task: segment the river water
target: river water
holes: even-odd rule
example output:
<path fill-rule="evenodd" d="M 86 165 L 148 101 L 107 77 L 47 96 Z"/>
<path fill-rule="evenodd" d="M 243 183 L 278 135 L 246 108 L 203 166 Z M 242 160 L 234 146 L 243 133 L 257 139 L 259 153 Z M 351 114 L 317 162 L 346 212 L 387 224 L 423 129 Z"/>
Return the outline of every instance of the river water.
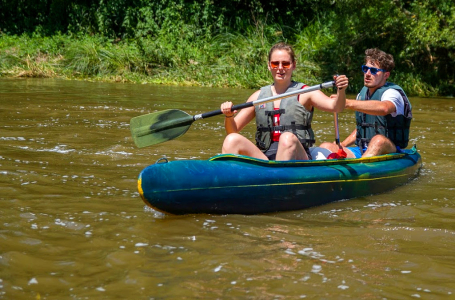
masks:
<path fill-rule="evenodd" d="M 334 203 L 305 210 L 261 215 L 164 215 L 145 206 L 137 191 L 137 176 L 144 167 L 165 156 L 170 160 L 185 159 L 206 159 L 218 153 L 224 136 L 223 118 L 219 116 L 197 121 L 183 137 L 162 144 L 139 149 L 134 146 L 129 130 L 129 121 L 132 117 L 173 107 L 194 114 L 218 109 L 221 102 L 231 100 L 236 104 L 244 102 L 253 91 L 247 90 L 119 84 L 43 79 L 0 79 L 0 299 L 354 299 L 455 299 L 455 157 L 454 152 L 455 120 L 453 99 L 411 98 L 413 105 L 412 143 L 416 143 L 423 159 L 423 166 L 418 177 L 406 185 L 386 193 Z M 334 140 L 333 115 L 317 111 L 313 126 L 319 141 Z M 339 118 L 340 132 L 342 139 L 352 130 L 354 115 L 344 111 Z M 252 138 L 254 128 L 250 125 L 243 133 Z"/>

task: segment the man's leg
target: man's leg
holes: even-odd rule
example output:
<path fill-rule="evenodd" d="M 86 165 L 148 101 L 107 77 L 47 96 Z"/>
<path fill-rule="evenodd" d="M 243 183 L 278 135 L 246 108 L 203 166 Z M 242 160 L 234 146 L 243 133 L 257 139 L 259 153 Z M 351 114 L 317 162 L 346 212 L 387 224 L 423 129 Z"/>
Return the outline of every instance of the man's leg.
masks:
<path fill-rule="evenodd" d="M 384 136 L 379 134 L 374 136 L 368 144 L 368 148 L 362 156 L 363 157 L 368 157 L 392 153 L 396 152 L 396 146 L 391 140 Z"/>

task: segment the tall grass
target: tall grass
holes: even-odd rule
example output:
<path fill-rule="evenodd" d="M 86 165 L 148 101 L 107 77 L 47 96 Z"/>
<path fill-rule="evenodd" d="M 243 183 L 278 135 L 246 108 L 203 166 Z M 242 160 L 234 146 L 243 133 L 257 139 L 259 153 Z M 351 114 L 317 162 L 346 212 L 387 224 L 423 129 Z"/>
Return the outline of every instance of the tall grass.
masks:
<path fill-rule="evenodd" d="M 294 41 L 294 46 L 297 56 L 297 68 L 294 74 L 294 79 L 310 85 L 330 80 L 332 75 L 337 73 L 346 74 L 351 78 L 350 93 L 357 93 L 363 85 L 362 74 L 356 64 L 361 64 L 361 57 L 352 59 L 358 62 L 349 62 L 350 68 L 346 68 L 346 62 L 341 61 L 337 64 L 326 64 L 324 58 L 332 53 L 330 47 L 337 41 L 332 33 L 320 22 L 316 21 L 302 30 L 295 36 L 292 30 L 258 22 L 240 32 L 220 32 L 212 37 L 188 38 L 184 36 L 175 36 L 164 35 L 157 38 L 144 37 L 125 40 L 112 40 L 102 36 L 78 35 L 58 35 L 47 37 L 36 35 L 29 35 L 14 36 L 0 35 L 0 76 L 17 77 L 57 77 L 61 78 L 177 85 L 188 85 L 244 88 L 256 88 L 271 83 L 271 77 L 266 65 L 268 51 L 273 44 L 279 41 Z M 401 73 L 394 73 L 392 77 L 393 81 L 402 85 L 409 95 L 429 96 L 438 94 L 438 89 L 427 84 L 417 75 Z"/>
<path fill-rule="evenodd" d="M 5 36 L 0 36 L 0 75 L 4 76 L 23 77 L 54 77 L 58 76 L 56 70 L 58 71 L 62 58 L 58 51 L 54 51 L 57 47 L 58 41 L 48 38 L 38 41 L 34 38 L 30 38 L 26 36 L 15 37 Z M 51 45 L 56 47 L 48 47 Z"/>
<path fill-rule="evenodd" d="M 294 74 L 295 79 L 310 84 L 328 80 L 335 74 L 347 74 L 350 79 L 349 92 L 357 92 L 363 85 L 362 74 L 359 68 L 362 63 L 365 49 L 377 47 L 395 56 L 397 65 L 391 77 L 396 83 L 409 88 L 409 94 L 429 95 L 438 94 L 455 95 L 455 43 L 453 37 L 455 27 L 454 0 L 383 1 L 277 0 L 262 1 L 252 0 L 212 0 L 195 1 L 177 0 L 150 1 L 146 0 L 127 1 L 123 0 L 70 1 L 54 0 L 23 1 L 4 0 L 0 14 L 0 76 L 45 76 L 172 84 L 244 87 L 255 88 L 271 81 L 266 66 L 266 54 L 271 45 L 278 41 L 287 41 L 295 46 L 298 67 Z"/>
<path fill-rule="evenodd" d="M 266 66 L 267 50 L 274 41 L 255 40 L 257 33 L 255 28 L 246 36 L 228 33 L 219 34 L 207 40 L 188 41 L 183 38 L 179 40 L 140 38 L 115 42 L 100 36 L 77 36 L 61 35 L 57 38 L 24 35 L 18 36 L 0 36 L 0 75 L 5 76 L 30 76 L 109 80 L 117 80 L 120 76 L 123 81 L 210 86 L 235 87 L 256 87 L 269 81 L 269 75 Z"/>

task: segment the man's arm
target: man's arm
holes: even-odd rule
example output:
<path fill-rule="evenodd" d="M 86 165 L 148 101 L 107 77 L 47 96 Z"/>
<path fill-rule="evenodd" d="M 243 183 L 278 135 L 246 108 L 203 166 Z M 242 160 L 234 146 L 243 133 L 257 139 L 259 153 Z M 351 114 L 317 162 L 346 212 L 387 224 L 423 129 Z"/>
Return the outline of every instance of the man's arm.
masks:
<path fill-rule="evenodd" d="M 346 99 L 346 104 L 345 108 L 351 110 L 357 111 L 371 115 L 385 116 L 392 113 L 396 111 L 396 108 L 394 103 L 390 101 L 382 101 L 372 100 L 366 101 L 354 100 Z"/>
<path fill-rule="evenodd" d="M 354 144 L 356 140 L 356 129 L 354 129 L 354 131 L 347 137 L 346 138 L 342 143 L 341 141 L 341 146 L 346 147 L 348 147 Z"/>

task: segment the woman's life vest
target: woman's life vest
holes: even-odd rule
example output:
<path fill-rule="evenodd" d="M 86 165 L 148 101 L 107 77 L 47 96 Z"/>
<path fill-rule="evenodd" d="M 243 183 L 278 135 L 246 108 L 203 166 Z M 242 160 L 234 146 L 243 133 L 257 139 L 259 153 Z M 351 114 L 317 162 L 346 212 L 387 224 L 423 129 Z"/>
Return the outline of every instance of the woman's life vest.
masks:
<path fill-rule="evenodd" d="M 256 133 L 256 146 L 264 152 L 267 151 L 271 144 L 272 140 L 272 134 L 274 131 L 287 132 L 291 132 L 296 135 L 299 140 L 302 144 L 304 148 L 309 148 L 315 143 L 314 134 L 311 125 L 314 109 L 314 107 L 310 113 L 298 100 L 298 95 L 283 99 L 281 100 L 279 110 L 274 110 L 273 102 L 270 102 L 256 106 L 255 109 L 257 130 Z M 261 99 L 273 96 L 271 88 L 271 84 L 261 88 L 258 99 Z M 306 85 L 293 81 L 286 91 L 285 93 L 301 89 Z M 273 118 L 278 114 L 279 115 L 280 125 L 278 126 L 274 126 Z"/>
<path fill-rule="evenodd" d="M 401 87 L 392 83 L 387 82 L 385 85 L 375 91 L 373 95 L 369 95 L 367 87 L 363 87 L 359 94 L 358 100 L 366 101 L 371 100 L 380 100 L 384 92 L 389 89 L 395 89 L 400 93 L 404 101 L 404 115 L 398 115 L 393 118 L 390 114 L 385 116 L 379 116 L 371 115 L 359 112 L 356 112 L 356 122 L 357 126 L 356 145 L 362 149 L 366 147 L 374 135 L 380 134 L 385 136 L 391 140 L 395 145 L 401 148 L 406 148 L 409 141 L 409 133 L 412 116 L 412 110 L 411 103 Z"/>

